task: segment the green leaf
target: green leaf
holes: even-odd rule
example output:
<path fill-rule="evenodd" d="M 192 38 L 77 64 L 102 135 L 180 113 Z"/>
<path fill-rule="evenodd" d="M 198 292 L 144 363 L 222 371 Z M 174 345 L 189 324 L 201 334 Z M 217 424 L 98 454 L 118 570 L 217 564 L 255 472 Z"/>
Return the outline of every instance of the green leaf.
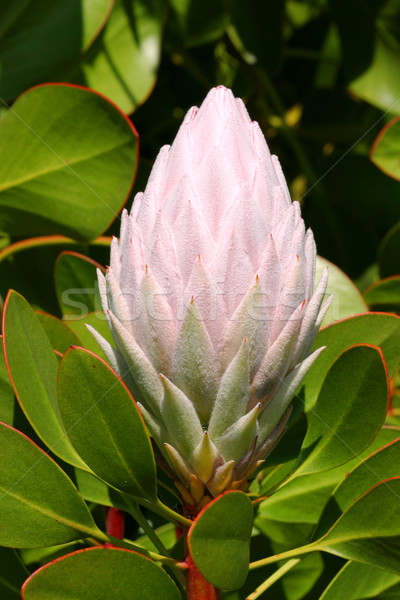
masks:
<path fill-rule="evenodd" d="M 122 510 L 126 510 L 127 506 L 121 495 L 112 488 L 92 474 L 86 471 L 79 469 L 75 470 L 74 482 L 83 498 L 87 501 L 106 506 L 119 508 Z"/>
<path fill-rule="evenodd" d="M 112 344 L 114 344 L 114 342 L 103 311 L 95 311 L 79 319 L 71 318 L 73 319 L 65 318 L 69 328 L 75 332 L 81 342 L 81 344 L 84 348 L 93 352 L 103 358 L 106 359 L 104 354 L 92 335 L 87 329 L 86 324 L 92 325 L 102 336 Z"/>
<path fill-rule="evenodd" d="M 350 92 L 385 111 L 396 113 L 400 112 L 400 81 L 392 75 L 400 69 L 400 40 L 398 28 L 399 8 L 397 0 L 387 0 L 386 2 L 376 3 L 374 7 L 379 8 L 379 13 L 375 21 L 374 26 L 376 32 L 373 49 L 373 57 L 370 67 L 350 83 Z M 370 3 L 368 11 L 363 7 L 365 13 L 370 11 L 374 3 Z"/>
<path fill-rule="evenodd" d="M 253 518 L 253 508 L 247 496 L 241 492 L 225 492 L 207 505 L 195 520 L 189 531 L 188 538 L 189 550 L 193 560 L 205 578 L 213 585 L 220 589 L 232 590 L 240 588 L 247 577 L 249 561 L 249 549 Z"/>
<path fill-rule="evenodd" d="M 8 371 L 18 400 L 28 420 L 38 435 L 53 452 L 65 461 L 81 468 L 87 468 L 72 447 L 66 435 L 57 403 L 57 380 L 58 362 L 50 343 L 33 310 L 22 296 L 12 290 L 8 295 L 5 304 L 3 326 L 3 339 Z"/>
<path fill-rule="evenodd" d="M 374 453 L 368 457 L 351 471 L 348 475 L 338 486 L 326 506 L 320 522 L 316 536 L 320 536 L 328 530 L 334 523 L 351 505 L 355 500 L 374 486 L 383 481 L 397 476 L 400 470 L 400 439 L 397 439 Z"/>
<path fill-rule="evenodd" d="M 375 598 L 384 591 L 396 586 L 400 583 L 399 576 L 393 573 L 361 563 L 348 561 L 332 580 L 322 595 L 319 600 L 364 600 L 368 598 Z"/>
<path fill-rule="evenodd" d="M 21 596 L 20 589 L 26 578 L 28 577 L 29 573 L 22 563 L 14 550 L 0 547 L 0 593 L 3 600 L 20 600 Z"/>
<path fill-rule="evenodd" d="M 71 345 L 79 345 L 79 339 L 68 326 L 55 316 L 37 311 L 35 313 L 51 344 L 53 349 L 63 354 L 66 352 Z"/>
<path fill-rule="evenodd" d="M 91 536 L 99 537 L 100 532 L 97 528 L 86 505 L 68 477 L 52 459 L 23 434 L 5 424 L 0 424 L 0 445 L 3 449 L 0 464 L 0 482 L 1 500 L 0 523 L 0 545 L 14 547 L 36 547 L 59 544 Z"/>
<path fill-rule="evenodd" d="M 400 308 L 400 275 L 386 278 L 374 284 L 367 289 L 364 294 L 365 299 L 369 305 L 377 309 L 382 308 L 380 309 L 388 311 L 392 310 L 398 312 Z"/>
<path fill-rule="evenodd" d="M 302 476 L 294 479 L 282 485 L 283 486 L 271 495 L 266 487 L 264 493 L 269 498 L 260 504 L 256 519 L 256 524 L 266 519 L 271 519 L 288 523 L 303 523 L 317 524 L 321 517 L 322 512 L 328 500 L 338 483 L 355 467 L 372 452 L 398 439 L 400 435 L 400 429 L 385 426 L 380 431 L 372 443 L 364 452 L 345 464 L 327 471 Z M 359 495 L 368 489 L 368 486 L 361 490 Z M 380 480 L 374 480 L 374 484 Z"/>
<path fill-rule="evenodd" d="M 400 222 L 398 222 L 386 234 L 381 243 L 379 250 L 379 270 L 382 278 L 388 277 L 394 275 L 398 275 L 400 272 Z"/>
<path fill-rule="evenodd" d="M 295 476 L 327 470 L 349 461 L 370 445 L 384 422 L 387 411 L 389 382 L 382 353 L 379 348 L 366 345 L 356 345 L 343 352 L 331 367 L 324 381 L 315 406 L 310 412 L 307 431 L 298 460 Z M 363 415 L 362 426 L 360 426 L 359 414 Z"/>
<path fill-rule="evenodd" d="M 400 143 L 399 139 L 400 133 L 400 116 L 397 116 L 388 123 L 385 126 L 380 132 L 373 145 L 370 152 L 370 157 L 373 163 L 385 173 L 397 180 L 400 181 L 400 164 L 399 160 L 400 152 Z"/>
<path fill-rule="evenodd" d="M 180 600 L 181 596 L 175 584 L 162 568 L 150 560 L 134 552 L 124 550 L 108 548 L 93 548 L 85 550 L 77 551 L 51 563 L 33 574 L 23 586 L 22 595 L 23 600 L 151 600 L 158 598 L 165 600 Z"/>
<path fill-rule="evenodd" d="M 328 265 L 329 271 L 329 276 L 326 294 L 326 298 L 332 294 L 333 298 L 332 302 L 322 323 L 323 327 L 335 321 L 368 311 L 368 306 L 359 290 L 348 276 L 338 267 L 329 261 L 317 255 L 316 275 L 315 280 L 318 283 L 325 267 Z"/>
<path fill-rule="evenodd" d="M 89 258 L 75 252 L 67 251 L 61 253 L 56 263 L 55 270 L 55 283 L 57 295 L 61 310 L 64 315 L 76 315 L 81 318 L 85 316 L 89 312 L 93 312 L 102 308 L 98 288 L 96 270 L 98 268 L 103 270 L 100 264 Z"/>
<path fill-rule="evenodd" d="M 90 45 L 102 26 L 112 5 L 112 0 L 59 0 L 53 4 L 45 0 L 28 0 L 16 3 L 12 0 L 3 0 L 0 21 L 0 58 L 1 64 L 0 97 L 6 101 L 10 101 L 31 86 L 41 82 L 58 79 L 60 71 L 78 58 L 84 49 Z"/>
<path fill-rule="evenodd" d="M 141 416 L 131 395 L 120 379 L 104 361 L 88 351 L 73 347 L 66 354 L 61 362 L 58 379 L 58 402 L 67 433 L 74 447 L 82 458 L 99 477 L 116 488 L 132 495 L 156 500 L 156 478 L 154 457 L 150 441 Z"/>
<path fill-rule="evenodd" d="M 71 72 L 69 79 L 75 83 L 83 84 L 105 95 L 118 105 L 126 113 L 130 113 L 148 97 L 154 87 L 161 54 L 161 39 L 165 17 L 166 3 L 162 0 L 116 0 L 106 26 L 92 46 L 82 59 L 77 68 Z"/>
<path fill-rule="evenodd" d="M 328 532 L 325 536 L 313 543 L 310 548 L 326 551 L 345 558 L 368 564 L 400 574 L 399 548 L 400 532 L 400 514 L 398 508 L 398 499 L 400 495 L 400 476 L 380 483 L 365 494 L 350 506 Z"/>
<path fill-rule="evenodd" d="M 343 351 L 350 346 L 357 344 L 369 344 L 381 348 L 387 367 L 390 380 L 398 368 L 400 360 L 400 318 L 394 315 L 375 314 L 371 313 L 365 315 L 355 316 L 332 324 L 320 331 L 313 345 L 314 349 L 323 346 L 327 346 L 304 379 L 305 404 L 306 408 L 312 408 L 315 402 L 327 373 L 330 367 Z"/>
<path fill-rule="evenodd" d="M 115 218 L 130 191 L 135 173 L 137 150 L 137 135 L 130 122 L 120 111 L 103 97 L 92 91 L 64 84 L 38 86 L 30 90 L 17 99 L 12 108 L 0 121 L 0 134 L 2 141 L 0 152 L 0 230 L 20 236 L 53 234 L 58 233 L 79 239 L 89 240 L 101 234 Z"/>

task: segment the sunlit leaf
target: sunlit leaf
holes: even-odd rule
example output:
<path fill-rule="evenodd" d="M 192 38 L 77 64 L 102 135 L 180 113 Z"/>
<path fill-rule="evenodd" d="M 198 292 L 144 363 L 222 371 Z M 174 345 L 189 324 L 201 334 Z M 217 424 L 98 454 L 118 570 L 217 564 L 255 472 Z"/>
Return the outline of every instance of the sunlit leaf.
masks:
<path fill-rule="evenodd" d="M 126 199 L 134 180 L 137 150 L 137 135 L 132 125 L 120 111 L 103 97 L 91 91 L 64 84 L 38 86 L 32 89 L 17 99 L 12 108 L 0 121 L 0 134 L 2 141 L 0 152 L 0 229 L 11 234 L 24 235 L 42 235 L 58 233 L 79 239 L 89 240 L 101 234 L 115 218 Z"/>

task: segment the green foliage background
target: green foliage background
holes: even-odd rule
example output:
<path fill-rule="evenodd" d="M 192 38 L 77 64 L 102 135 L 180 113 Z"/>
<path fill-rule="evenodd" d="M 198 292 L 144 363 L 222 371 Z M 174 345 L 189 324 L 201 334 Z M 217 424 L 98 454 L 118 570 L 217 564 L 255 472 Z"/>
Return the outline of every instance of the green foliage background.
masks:
<path fill-rule="evenodd" d="M 123 508 L 138 518 L 128 521 L 128 536 L 146 551 L 157 549 L 138 527 L 141 516 L 114 488 L 121 490 L 118 471 L 111 459 L 100 475 L 112 488 L 93 478 L 82 459 L 96 464 L 99 448 L 92 445 L 91 431 L 82 424 L 81 449 L 67 438 L 56 447 L 75 397 L 65 384 L 64 418 L 57 413 L 56 378 L 59 357 L 73 344 L 100 352 L 83 324 L 89 322 L 108 336 L 101 313 L 94 268 L 108 264 L 110 236 L 119 234 L 119 213 L 144 186 L 159 148 L 172 141 L 187 109 L 200 103 L 212 86 L 225 85 L 245 101 L 251 117 L 259 122 L 272 152 L 279 157 L 294 200 L 300 200 L 306 224 L 313 228 L 319 254 L 332 263 L 330 285 L 337 295 L 329 322 L 374 308 L 386 314 L 354 318 L 323 329 L 316 343 L 329 348 L 307 378 L 302 392 L 305 406 L 320 402 L 326 421 L 336 428 L 341 417 L 356 424 L 350 431 L 341 431 L 341 437 L 356 448 L 358 456 L 345 455 L 334 438 L 324 438 L 326 447 L 318 446 L 319 424 L 297 406 L 289 434 L 250 489 L 255 495 L 269 493 L 293 467 L 299 472 L 258 509 L 250 554 L 253 562 L 313 542 L 313 551 L 261 597 L 288 600 L 355 600 L 397 598 L 400 591 L 399 553 L 398 478 L 348 511 L 340 527 L 326 535 L 327 529 L 356 499 L 377 483 L 366 475 L 373 469 L 379 480 L 400 476 L 398 390 L 395 376 L 400 359 L 398 314 L 400 303 L 400 7 L 396 0 L 3 0 L 0 9 L 0 293 L 4 303 L 9 288 L 18 291 L 37 311 L 37 318 L 19 294 L 9 296 L 5 326 L 9 366 L 19 403 L 15 400 L 3 355 L 0 361 L 0 420 L 24 432 L 42 447 L 48 447 L 77 486 L 95 518 L 61 471 L 50 461 L 42 463 L 43 487 L 38 487 L 35 498 L 42 511 L 40 518 L 20 507 L 7 507 L 19 533 L 5 526 L 0 537 L 0 590 L 6 600 L 20 597 L 19 587 L 31 571 L 57 557 L 82 548 L 82 531 L 101 539 L 104 520 L 103 505 Z M 145 573 L 141 598 L 153 596 L 144 583 L 152 578 L 161 594 L 176 600 L 177 588 L 154 563 L 137 563 L 115 551 L 106 558 L 99 549 L 70 558 L 86 586 L 75 593 L 100 598 L 95 573 L 109 568 L 122 583 L 118 598 L 131 597 L 129 572 Z M 218 576 L 215 565 L 241 580 L 247 576 L 246 547 L 226 558 L 210 556 L 198 532 L 211 527 L 212 511 L 193 532 L 193 545 L 211 578 Z M 155 474 L 148 439 L 123 391 L 117 387 L 114 400 L 127 408 L 132 429 L 137 428 L 148 476 L 140 472 L 133 455 L 126 458 L 141 479 L 131 489 L 155 491 Z M 55 598 L 46 579 L 57 581 L 59 598 L 72 598 L 67 563 L 61 562 L 26 586 L 26 600 Z M 11 474 L 4 469 L 5 487 L 39 459 L 23 436 L 3 427 L 0 437 L 9 447 L 15 469 Z M 360 548 L 348 532 L 374 514 L 388 517 L 370 526 L 371 535 L 385 538 L 385 550 L 365 544 Z M 144 512 L 173 556 L 183 557 L 167 515 Z M 276 569 L 266 564 L 262 570 L 252 570 L 242 590 L 225 592 L 224 599 L 243 600 Z M 382 356 L 364 344 L 380 346 L 389 371 L 391 390 L 390 410 L 385 422 L 387 391 Z M 386 444 L 394 445 L 364 462 L 335 490 L 336 484 L 365 457 Z M 37 482 L 33 473 L 21 483 L 21 496 L 28 498 Z M 69 354 L 74 369 L 83 368 L 92 355 Z M 344 384 L 358 370 L 363 381 L 362 392 Z M 40 533 L 51 548 L 31 548 L 30 538 Z M 231 514 L 240 521 L 240 500 L 231 499 Z M 59 509 L 64 524 L 56 527 L 49 514 Z M 60 479 L 59 495 L 50 500 L 51 484 Z M 114 376 L 98 362 L 104 383 Z M 223 547 L 230 542 L 226 531 L 219 540 Z M 308 440 L 319 450 L 308 456 Z M 22 547 L 18 553 L 3 546 Z M 338 534 L 345 530 L 346 542 Z"/>

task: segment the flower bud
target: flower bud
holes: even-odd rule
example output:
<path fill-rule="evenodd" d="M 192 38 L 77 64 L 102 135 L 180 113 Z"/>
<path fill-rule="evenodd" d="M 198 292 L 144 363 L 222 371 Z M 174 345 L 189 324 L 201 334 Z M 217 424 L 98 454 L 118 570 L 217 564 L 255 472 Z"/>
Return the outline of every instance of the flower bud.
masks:
<path fill-rule="evenodd" d="M 284 430 L 293 397 L 304 376 L 322 349 L 309 353 L 328 304 L 322 305 L 327 283 L 326 269 L 314 292 L 316 251 L 312 230 L 306 231 L 298 202 L 292 203 L 278 159 L 271 155 L 258 123 L 251 121 L 242 100 L 235 99 L 230 90 L 220 87 L 211 90 L 199 110 L 196 106 L 188 112 L 171 147 L 165 145 L 159 153 L 144 193 L 136 194 L 131 212 L 123 211 L 120 239 L 112 241 L 110 266 L 105 276 L 98 274 L 103 307 L 115 342 L 115 349 L 95 331 L 91 330 L 112 365 L 133 393 L 162 458 L 184 491 L 198 506 L 201 486 L 207 496 L 215 496 L 227 489 L 244 488 L 249 475 L 269 453 Z"/>

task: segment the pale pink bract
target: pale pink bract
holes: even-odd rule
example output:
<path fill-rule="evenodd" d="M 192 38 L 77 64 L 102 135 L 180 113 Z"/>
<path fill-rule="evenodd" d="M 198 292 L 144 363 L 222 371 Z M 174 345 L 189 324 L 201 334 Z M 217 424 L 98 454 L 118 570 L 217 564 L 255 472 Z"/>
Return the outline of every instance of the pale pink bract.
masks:
<path fill-rule="evenodd" d="M 240 484 L 272 448 L 283 431 L 293 395 L 321 350 L 309 352 L 329 303 L 322 304 L 327 282 L 326 269 L 314 292 L 316 249 L 311 229 L 306 232 L 297 201 L 292 203 L 278 159 L 271 155 L 258 123 L 251 121 L 244 104 L 223 86 L 211 90 L 200 108 L 190 109 L 171 147 L 165 145 L 159 153 L 144 193 L 136 194 L 131 213 L 123 212 L 120 240 L 112 240 L 111 263 L 105 277 L 98 273 L 103 306 L 117 349 L 92 330 L 112 366 L 130 388 L 141 409 L 150 432 L 175 477 L 196 497 L 199 481 L 205 492 L 214 495 Z"/>

